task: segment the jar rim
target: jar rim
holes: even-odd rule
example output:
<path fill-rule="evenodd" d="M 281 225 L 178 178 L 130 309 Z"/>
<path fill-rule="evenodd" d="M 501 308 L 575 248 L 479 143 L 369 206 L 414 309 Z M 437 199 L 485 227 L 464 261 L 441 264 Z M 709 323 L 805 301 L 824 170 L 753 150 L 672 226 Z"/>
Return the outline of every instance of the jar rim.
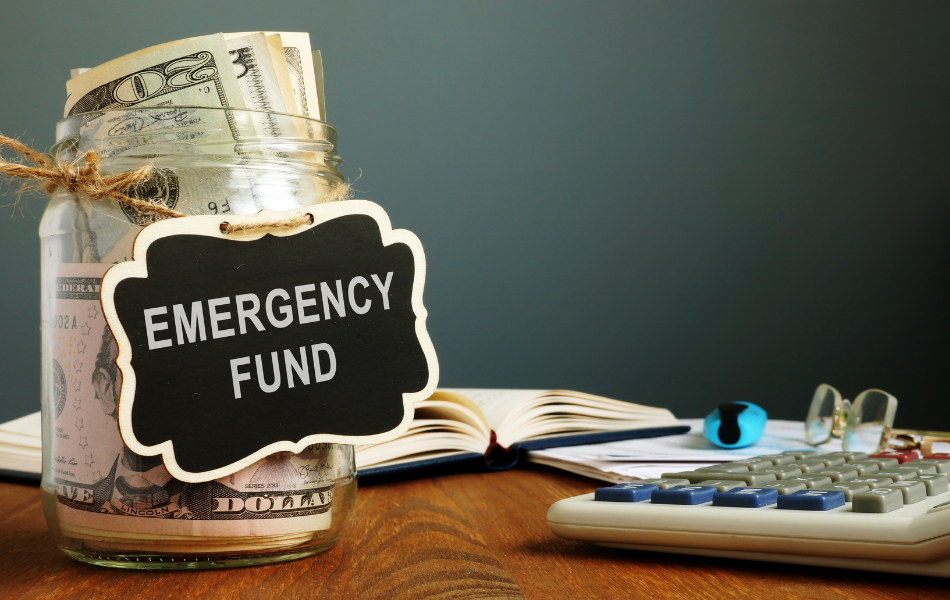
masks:
<path fill-rule="evenodd" d="M 250 113 L 277 115 L 318 123 L 335 130 L 334 126 L 325 121 L 311 117 L 277 111 L 268 111 L 250 108 L 230 107 L 216 107 L 192 105 L 163 105 L 159 106 L 138 106 L 110 107 L 97 110 L 70 114 L 56 122 L 60 123 L 83 117 L 89 117 L 110 112 L 124 112 L 157 111 L 169 109 L 193 109 L 211 111 Z"/>
<path fill-rule="evenodd" d="M 59 159 L 61 152 L 64 160 L 73 160 L 91 149 L 105 159 L 154 159 L 155 150 L 170 160 L 176 156 L 184 156 L 193 162 L 199 155 L 221 167 L 221 157 L 237 154 L 246 162 L 251 153 L 258 165 L 286 166 L 296 162 L 316 168 L 320 177 L 328 176 L 343 181 L 339 166 L 343 161 L 336 152 L 338 130 L 325 121 L 288 113 L 244 108 L 171 105 L 157 106 L 131 106 L 103 108 L 71 115 L 57 122 L 55 130 L 55 143 L 50 152 Z M 201 153 L 170 151 L 161 145 L 197 143 L 210 150 Z M 294 151 L 302 153 L 296 160 L 285 153 Z M 108 123 L 108 128 L 100 128 L 97 122 Z M 210 126 L 206 128 L 201 124 L 207 121 Z"/>

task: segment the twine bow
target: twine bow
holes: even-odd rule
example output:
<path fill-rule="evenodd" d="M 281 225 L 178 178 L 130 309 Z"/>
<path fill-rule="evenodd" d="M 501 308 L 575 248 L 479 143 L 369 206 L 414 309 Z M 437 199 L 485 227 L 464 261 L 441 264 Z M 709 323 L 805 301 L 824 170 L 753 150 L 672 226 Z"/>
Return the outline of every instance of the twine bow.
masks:
<path fill-rule="evenodd" d="M 0 144 L 27 158 L 36 166 L 32 166 L 0 160 L 0 174 L 42 182 L 42 189 L 48 193 L 53 193 L 59 187 L 70 193 L 81 193 L 94 200 L 113 199 L 143 211 L 155 213 L 170 217 L 183 217 L 188 215 L 163 205 L 133 198 L 121 192 L 146 180 L 153 172 L 152 165 L 144 165 L 120 174 L 103 176 L 100 171 L 101 159 L 94 151 L 88 151 L 85 155 L 85 164 L 55 162 L 45 155 L 34 150 L 14 139 L 0 135 Z"/>
<path fill-rule="evenodd" d="M 153 172 L 152 165 L 144 165 L 120 174 L 103 176 L 100 171 L 101 158 L 94 152 L 89 150 L 84 156 L 85 164 L 57 162 L 12 138 L 0 135 L 0 144 L 27 158 L 36 166 L 32 166 L 0 160 L 0 174 L 40 182 L 44 191 L 51 193 L 60 187 L 71 193 L 81 193 L 94 200 L 113 199 L 146 212 L 150 212 L 170 217 L 184 217 L 188 215 L 163 205 L 130 197 L 122 192 L 147 179 Z M 222 233 L 246 233 L 253 230 L 276 227 L 295 227 L 314 222 L 314 216 L 308 213 L 298 213 L 291 218 L 260 222 L 233 224 L 225 221 L 221 225 Z M 322 202 L 349 200 L 354 193 L 347 183 L 338 183 L 330 188 Z"/>

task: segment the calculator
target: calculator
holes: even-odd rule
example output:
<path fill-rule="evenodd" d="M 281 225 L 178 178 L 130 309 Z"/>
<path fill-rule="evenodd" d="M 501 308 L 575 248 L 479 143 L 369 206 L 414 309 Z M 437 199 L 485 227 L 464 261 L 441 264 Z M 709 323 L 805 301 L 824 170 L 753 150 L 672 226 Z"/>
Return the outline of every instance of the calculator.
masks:
<path fill-rule="evenodd" d="M 921 456 L 913 452 L 892 452 L 874 455 L 852 452 L 820 453 L 804 450 L 762 456 L 688 471 L 663 473 L 662 478 L 637 481 L 598 489 L 593 493 L 557 501 L 546 514 L 550 529 L 559 537 L 588 541 L 608 547 L 942 577 L 950 577 L 950 454 Z"/>

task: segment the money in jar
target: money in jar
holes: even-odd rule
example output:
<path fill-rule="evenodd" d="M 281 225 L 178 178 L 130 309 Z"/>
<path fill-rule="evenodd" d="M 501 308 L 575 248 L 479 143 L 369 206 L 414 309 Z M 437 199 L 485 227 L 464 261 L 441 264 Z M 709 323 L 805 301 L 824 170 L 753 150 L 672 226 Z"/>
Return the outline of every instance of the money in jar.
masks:
<path fill-rule="evenodd" d="M 222 479 L 196 483 L 178 481 L 167 471 L 160 456 L 138 456 L 124 444 L 117 422 L 117 407 L 122 375 L 116 364 L 117 343 L 103 315 L 99 292 L 103 275 L 113 264 L 130 260 L 134 237 L 158 216 L 114 201 L 96 201 L 62 190 L 53 194 L 41 221 L 42 275 L 43 469 L 42 498 L 49 527 L 62 550 L 77 560 L 106 566 L 159 569 L 208 568 L 260 564 L 303 557 L 323 551 L 339 539 L 355 498 L 355 470 L 352 446 L 328 443 L 309 445 L 301 453 L 278 452 Z M 205 69 L 191 74 L 212 89 L 219 106 L 197 108 L 170 92 L 169 104 L 147 107 L 133 101 L 157 84 L 155 73 L 168 73 L 168 65 L 141 74 L 118 74 L 115 80 L 89 83 L 57 127 L 56 159 L 68 163 L 94 150 L 102 159 L 102 171 L 119 173 L 147 163 L 153 167 L 148 179 L 125 191 L 129 196 L 191 215 L 247 215 L 266 209 L 282 211 L 339 199 L 343 179 L 337 168 L 336 131 L 324 121 L 286 114 L 230 107 L 228 93 L 240 94 L 207 69 L 216 56 L 195 51 L 197 56 L 177 68 Z M 199 93 L 193 85 L 184 92 Z"/>

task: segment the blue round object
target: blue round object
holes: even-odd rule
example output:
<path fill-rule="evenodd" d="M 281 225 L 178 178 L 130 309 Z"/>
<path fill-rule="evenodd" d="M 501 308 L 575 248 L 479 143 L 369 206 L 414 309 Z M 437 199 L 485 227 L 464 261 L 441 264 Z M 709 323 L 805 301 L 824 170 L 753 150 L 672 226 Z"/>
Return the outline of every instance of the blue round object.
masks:
<path fill-rule="evenodd" d="M 749 402 L 740 401 L 723 404 L 709 414 L 704 421 L 703 431 L 705 438 L 715 445 L 725 448 L 741 448 L 749 446 L 757 442 L 764 433 L 767 420 L 767 412 L 757 405 Z"/>

